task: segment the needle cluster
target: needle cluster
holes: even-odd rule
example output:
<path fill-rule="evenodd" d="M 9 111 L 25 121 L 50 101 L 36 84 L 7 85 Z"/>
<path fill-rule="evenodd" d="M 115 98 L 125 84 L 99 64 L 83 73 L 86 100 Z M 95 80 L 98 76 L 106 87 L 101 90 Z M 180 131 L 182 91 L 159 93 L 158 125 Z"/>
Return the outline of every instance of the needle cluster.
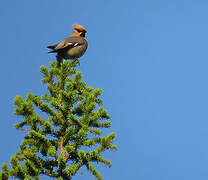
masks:
<path fill-rule="evenodd" d="M 102 179 L 102 176 L 94 166 L 93 162 L 105 164 L 108 168 L 112 166 L 111 161 L 102 157 L 102 153 L 106 150 L 115 150 L 118 148 L 111 143 L 115 138 L 114 132 L 106 136 L 102 136 L 102 129 L 111 127 L 110 116 L 102 106 L 103 102 L 99 97 L 102 93 L 102 89 L 94 89 L 81 80 L 83 75 L 75 69 L 78 63 L 77 61 L 65 61 L 59 66 L 54 62 L 50 62 L 50 68 L 46 68 L 45 66 L 41 66 L 41 72 L 43 76 L 42 82 L 47 85 L 48 93 L 41 96 L 37 96 L 32 93 L 28 93 L 27 98 L 17 95 L 14 100 L 16 107 L 14 114 L 18 116 L 22 116 L 23 120 L 15 125 L 15 128 L 27 132 L 17 153 L 11 157 L 10 169 L 6 163 L 3 163 L 0 175 L 0 179 L 6 180 L 12 177 L 29 180 L 36 179 L 40 179 L 40 176 L 49 176 L 60 180 L 71 179 L 73 175 L 79 172 L 81 167 L 85 166 L 96 179 Z"/>

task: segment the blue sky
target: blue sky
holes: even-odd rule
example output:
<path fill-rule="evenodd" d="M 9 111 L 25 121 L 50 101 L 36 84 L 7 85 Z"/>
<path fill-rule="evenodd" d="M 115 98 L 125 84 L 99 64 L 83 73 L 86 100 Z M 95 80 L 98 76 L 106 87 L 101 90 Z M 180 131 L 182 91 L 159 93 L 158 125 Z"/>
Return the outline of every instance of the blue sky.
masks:
<path fill-rule="evenodd" d="M 39 96 L 47 90 L 40 82 L 41 77 L 40 70 L 41 64 L 48 66 L 51 60 L 55 60 L 55 56 L 47 54 L 46 46 L 57 42 L 71 34 L 72 30 L 71 25 L 75 23 L 83 24 L 88 31 L 87 36 L 89 46 L 85 55 L 80 59 L 81 65 L 78 69 L 83 73 L 83 78 L 90 86 L 103 89 L 104 106 L 112 117 L 112 128 L 106 132 L 116 131 L 117 137 L 115 144 L 119 147 L 118 151 L 106 153 L 105 156 L 113 161 L 113 167 L 109 169 L 101 165 L 98 168 L 106 180 L 120 179 L 167 180 L 204 180 L 208 178 L 208 79 L 208 57 L 207 52 L 208 38 L 207 34 L 208 30 L 208 2 L 204 0 L 177 0 L 173 1 L 157 0 L 145 0 L 113 1 L 107 0 L 75 1 L 63 0 L 58 2 L 53 0 L 35 1 L 22 0 L 16 1 L 1 1 L 0 11 L 1 67 L 0 75 L 1 79 L 0 107 L 1 115 L 0 138 L 1 145 L 0 154 L 0 162 L 9 162 L 10 156 L 16 152 L 25 132 L 14 130 L 14 124 L 22 119 L 13 115 L 14 108 L 13 101 L 14 97 L 19 94 L 25 97 L 29 91 Z M 83 170 L 85 175 L 77 175 L 73 179 L 93 179 L 89 173 Z"/>

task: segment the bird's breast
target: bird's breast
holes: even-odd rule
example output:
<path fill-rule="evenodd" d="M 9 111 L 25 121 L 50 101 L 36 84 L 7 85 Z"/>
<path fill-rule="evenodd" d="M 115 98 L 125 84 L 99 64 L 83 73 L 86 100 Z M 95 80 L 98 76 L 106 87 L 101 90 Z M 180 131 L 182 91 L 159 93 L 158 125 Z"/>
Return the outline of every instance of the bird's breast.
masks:
<path fill-rule="evenodd" d="M 80 57 L 83 56 L 83 55 L 85 52 L 87 48 L 87 45 L 81 45 L 71 48 L 65 50 L 65 52 L 63 52 L 63 55 L 64 59 L 75 59 Z"/>

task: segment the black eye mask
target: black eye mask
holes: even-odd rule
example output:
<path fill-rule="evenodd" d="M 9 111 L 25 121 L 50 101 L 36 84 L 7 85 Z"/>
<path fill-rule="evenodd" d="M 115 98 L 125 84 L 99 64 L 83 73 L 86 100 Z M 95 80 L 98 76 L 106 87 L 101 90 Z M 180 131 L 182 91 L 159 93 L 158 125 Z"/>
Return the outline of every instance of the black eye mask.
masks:
<path fill-rule="evenodd" d="M 80 35 L 81 37 L 85 37 L 86 32 L 84 31 L 82 31 Z"/>

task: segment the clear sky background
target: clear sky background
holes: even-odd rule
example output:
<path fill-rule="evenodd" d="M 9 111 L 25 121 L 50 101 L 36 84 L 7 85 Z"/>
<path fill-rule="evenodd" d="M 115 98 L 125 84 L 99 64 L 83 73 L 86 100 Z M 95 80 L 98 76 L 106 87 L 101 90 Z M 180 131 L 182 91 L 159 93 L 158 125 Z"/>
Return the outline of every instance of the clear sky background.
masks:
<path fill-rule="evenodd" d="M 40 65 L 48 66 L 50 61 L 56 59 L 53 54 L 47 54 L 46 46 L 53 44 L 70 35 L 72 31 L 72 24 L 79 23 L 85 26 L 88 32 L 87 37 L 89 44 L 86 54 L 80 59 L 81 65 L 79 69 L 83 74 L 83 78 L 90 86 L 103 89 L 104 106 L 112 117 L 112 128 L 106 132 L 116 131 L 117 137 L 115 144 L 119 147 L 118 151 L 105 153 L 105 157 L 113 160 L 113 166 L 109 169 L 102 165 L 98 166 L 105 180 L 124 180 L 128 179 L 149 180 L 208 180 L 208 174 L 208 50 L 208 0 L 176 0 L 172 1 L 162 0 L 106 0 L 74 1 L 66 0 L 56 1 L 52 0 L 36 1 L 21 0 L 15 1 L 1 1 L 0 12 L 0 56 L 1 62 L 0 109 L 1 115 L 0 138 L 1 145 L 0 152 L 0 162 L 10 162 L 10 156 L 16 152 L 26 132 L 14 129 L 14 125 L 22 119 L 13 115 L 14 107 L 13 100 L 17 93 L 25 97 L 28 92 L 40 95 L 46 92 L 46 87 L 39 82 L 41 78 Z M 83 167 L 84 175 L 75 175 L 75 180 L 94 179 Z"/>

